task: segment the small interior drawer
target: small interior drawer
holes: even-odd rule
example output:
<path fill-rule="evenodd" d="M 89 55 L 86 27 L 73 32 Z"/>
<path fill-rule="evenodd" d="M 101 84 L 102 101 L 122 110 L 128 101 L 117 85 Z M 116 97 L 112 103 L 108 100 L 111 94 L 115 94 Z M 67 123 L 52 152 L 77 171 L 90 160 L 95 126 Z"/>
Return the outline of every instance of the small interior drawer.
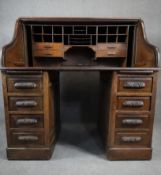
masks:
<path fill-rule="evenodd" d="M 33 50 L 40 50 L 45 49 L 58 50 L 62 50 L 64 45 L 62 44 L 64 43 L 55 43 L 43 42 L 45 43 L 41 42 L 43 43 L 39 42 L 35 42 L 34 44 L 33 42 Z"/>
<path fill-rule="evenodd" d="M 117 100 L 117 108 L 118 110 L 133 111 L 149 111 L 151 108 L 151 104 L 150 106 L 151 101 L 150 97 L 118 97 Z"/>
<path fill-rule="evenodd" d="M 63 43 L 53 43 L 45 42 L 43 43 L 33 43 L 33 56 L 38 57 L 63 57 L 64 55 L 63 47 Z"/>
<path fill-rule="evenodd" d="M 136 93 L 141 92 L 139 93 L 146 92 L 152 92 L 152 77 L 147 77 L 149 78 L 145 77 L 140 78 L 136 77 L 119 77 L 118 80 L 118 92 L 132 92 Z"/>
<path fill-rule="evenodd" d="M 119 43 L 101 43 L 97 44 L 97 46 L 98 50 L 108 50 L 112 49 L 123 50 L 127 50 L 127 44 Z"/>
<path fill-rule="evenodd" d="M 44 120 L 43 115 L 36 115 L 32 114 L 24 115 L 20 115 L 16 114 L 18 115 L 10 115 L 9 122 L 10 120 L 10 128 L 43 128 L 44 126 Z"/>
<path fill-rule="evenodd" d="M 122 132 L 116 132 L 115 139 L 115 145 L 121 146 L 125 147 L 123 146 L 133 147 L 146 146 L 144 147 L 149 146 L 150 142 L 150 138 L 149 140 L 150 137 L 148 136 L 148 132 L 136 132 L 132 133 Z"/>
<path fill-rule="evenodd" d="M 115 43 L 117 44 L 98 44 L 98 49 L 96 53 L 96 57 L 126 57 L 127 55 L 127 45 L 125 44 L 119 44 Z"/>
<path fill-rule="evenodd" d="M 46 49 L 42 49 L 40 50 L 35 50 L 33 51 L 33 55 L 36 57 L 63 57 L 64 56 L 64 52 L 62 50 L 58 50 Z"/>
<path fill-rule="evenodd" d="M 39 146 L 44 144 L 44 136 L 42 132 L 32 132 L 23 131 L 19 132 L 11 132 L 10 136 L 11 135 L 10 139 L 11 138 L 10 142 L 11 140 L 11 143 L 10 144 L 14 146 L 25 146 L 23 147 L 28 146 L 26 147 L 31 146 L 31 147 L 35 146 Z"/>
<path fill-rule="evenodd" d="M 9 111 L 23 111 L 21 112 L 28 111 L 28 112 L 35 111 L 42 111 L 43 109 L 43 98 L 41 97 L 9 97 Z"/>
<path fill-rule="evenodd" d="M 43 87 L 42 82 L 42 76 L 32 76 L 25 75 L 21 76 L 11 76 L 7 77 L 7 88 L 8 92 L 14 93 L 15 92 L 22 93 L 20 92 L 25 93 L 36 93 L 41 92 Z"/>
<path fill-rule="evenodd" d="M 35 57 L 63 57 L 64 56 L 64 52 L 60 50 L 35 50 L 33 54 L 34 54 Z"/>
<path fill-rule="evenodd" d="M 139 128 L 146 129 L 150 127 L 150 120 L 151 122 L 150 118 L 151 119 L 148 115 L 144 115 L 134 114 L 128 113 L 130 114 L 117 114 L 116 119 L 116 128 L 125 129 L 133 129 L 137 128 L 135 129 Z"/>

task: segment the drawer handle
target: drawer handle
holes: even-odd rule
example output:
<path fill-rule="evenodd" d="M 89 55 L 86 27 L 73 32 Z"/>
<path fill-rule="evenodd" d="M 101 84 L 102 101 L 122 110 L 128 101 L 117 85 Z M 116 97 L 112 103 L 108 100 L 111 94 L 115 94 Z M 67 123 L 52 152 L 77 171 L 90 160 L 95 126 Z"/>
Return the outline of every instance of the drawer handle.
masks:
<path fill-rule="evenodd" d="M 145 87 L 145 82 L 137 81 L 127 81 L 129 82 L 125 82 L 123 86 L 125 88 L 133 88 L 140 89 Z"/>
<path fill-rule="evenodd" d="M 116 49 L 118 47 L 114 46 L 107 46 L 107 49 Z"/>
<path fill-rule="evenodd" d="M 33 100 L 30 100 L 26 101 L 16 101 L 16 106 L 19 107 L 33 107 L 37 106 L 37 102 Z"/>
<path fill-rule="evenodd" d="M 36 119 L 25 118 L 23 119 L 18 119 L 16 122 L 17 125 L 22 124 L 37 124 L 38 122 L 38 120 Z"/>
<path fill-rule="evenodd" d="M 52 56 L 53 54 L 48 53 L 44 53 L 44 55 L 48 56 Z"/>
<path fill-rule="evenodd" d="M 18 136 L 18 140 L 23 141 L 37 141 L 39 138 L 36 136 L 32 136 L 28 135 L 30 136 Z"/>
<path fill-rule="evenodd" d="M 13 63 L 15 64 L 13 65 L 18 66 L 22 66 L 22 67 L 26 65 L 24 64 L 26 63 L 18 61 Z"/>
<path fill-rule="evenodd" d="M 53 47 L 50 46 L 44 46 L 44 48 L 49 49 Z"/>
<path fill-rule="evenodd" d="M 109 55 L 116 55 L 116 52 L 115 51 L 111 52 L 113 51 L 110 52 L 106 54 Z"/>
<path fill-rule="evenodd" d="M 139 119 L 123 119 L 122 122 L 122 124 L 133 125 L 141 125 L 143 122 L 143 120 Z"/>
<path fill-rule="evenodd" d="M 144 106 L 144 102 L 142 101 L 133 101 L 129 100 L 124 102 L 123 101 L 123 106 L 126 107 L 140 107 Z"/>
<path fill-rule="evenodd" d="M 18 89 L 27 89 L 25 88 L 30 89 L 36 88 L 37 84 L 36 86 L 36 83 L 32 82 L 16 82 L 14 85 L 15 88 Z"/>
<path fill-rule="evenodd" d="M 121 140 L 124 142 L 132 142 L 132 143 L 136 142 L 140 142 L 142 139 L 142 137 L 138 136 L 124 136 L 120 138 L 122 139 Z"/>

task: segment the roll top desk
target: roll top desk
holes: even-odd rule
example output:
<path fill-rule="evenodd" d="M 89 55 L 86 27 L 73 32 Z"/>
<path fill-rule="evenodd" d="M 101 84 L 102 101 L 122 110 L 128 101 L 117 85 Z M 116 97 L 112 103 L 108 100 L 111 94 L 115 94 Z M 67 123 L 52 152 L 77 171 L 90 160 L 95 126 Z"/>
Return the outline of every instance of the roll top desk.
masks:
<path fill-rule="evenodd" d="M 152 133 L 155 108 L 158 67 L 159 54 L 156 48 L 147 42 L 145 33 L 143 21 L 139 19 L 116 19 L 82 18 L 21 18 L 17 20 L 14 35 L 12 42 L 4 47 L 2 53 L 2 68 L 1 66 L 3 87 L 7 140 L 7 155 L 8 159 L 50 159 L 55 142 L 60 129 L 61 124 L 59 119 L 60 109 L 59 73 L 62 71 L 98 71 L 100 76 L 100 94 L 98 123 L 98 127 L 105 147 L 105 151 L 108 159 L 113 160 L 135 160 L 139 159 L 146 160 L 151 158 L 152 152 Z"/>

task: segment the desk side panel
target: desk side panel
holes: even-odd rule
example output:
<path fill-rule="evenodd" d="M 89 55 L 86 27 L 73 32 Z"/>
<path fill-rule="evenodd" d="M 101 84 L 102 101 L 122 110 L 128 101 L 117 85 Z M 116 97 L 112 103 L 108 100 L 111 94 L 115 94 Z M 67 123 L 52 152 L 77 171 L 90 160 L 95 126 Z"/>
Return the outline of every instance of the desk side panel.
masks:
<path fill-rule="evenodd" d="M 25 35 L 23 28 L 23 23 L 19 20 L 17 20 L 15 27 L 15 29 L 13 39 L 9 44 L 3 47 L 2 54 L 2 66 L 9 67 L 22 67 L 27 66 L 26 52 L 25 48 L 25 44 L 24 33 Z"/>
<path fill-rule="evenodd" d="M 158 49 L 154 46 L 149 43 L 146 36 L 144 24 L 142 20 L 141 19 L 137 26 L 136 31 L 136 35 L 135 40 L 136 38 L 134 53 L 134 58 L 132 67 L 158 67 L 159 65 L 159 60 L 160 58 Z"/>

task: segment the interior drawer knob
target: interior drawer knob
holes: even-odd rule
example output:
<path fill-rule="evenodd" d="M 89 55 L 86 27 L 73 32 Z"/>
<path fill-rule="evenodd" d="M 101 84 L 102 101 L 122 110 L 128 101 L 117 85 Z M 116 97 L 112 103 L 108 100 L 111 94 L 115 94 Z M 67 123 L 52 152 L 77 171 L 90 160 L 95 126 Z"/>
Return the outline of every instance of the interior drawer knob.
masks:
<path fill-rule="evenodd" d="M 37 119 L 24 118 L 22 119 L 18 119 L 16 122 L 17 125 L 22 124 L 37 124 L 38 123 Z"/>
<path fill-rule="evenodd" d="M 122 122 L 122 124 L 133 125 L 141 125 L 143 122 L 143 120 L 139 119 L 123 119 Z"/>
<path fill-rule="evenodd" d="M 18 140 L 23 141 L 37 141 L 38 140 L 38 136 L 35 136 L 30 135 L 26 136 L 18 136 Z"/>
<path fill-rule="evenodd" d="M 123 87 L 126 88 L 133 88 L 140 89 L 145 87 L 145 82 L 139 81 L 128 81 L 124 83 Z"/>
<path fill-rule="evenodd" d="M 121 140 L 124 142 L 140 142 L 142 139 L 142 137 L 138 136 L 125 136 L 121 137 Z"/>
<path fill-rule="evenodd" d="M 31 89 L 36 88 L 37 84 L 36 86 L 36 83 L 32 82 L 16 82 L 14 85 L 15 88 L 18 89 Z"/>
<path fill-rule="evenodd" d="M 140 100 L 126 100 L 128 101 L 124 101 L 123 104 L 124 107 L 140 107 L 144 106 L 144 102 Z"/>
<path fill-rule="evenodd" d="M 33 100 L 28 100 L 24 101 L 16 101 L 16 106 L 19 107 L 33 107 L 37 106 L 37 102 Z"/>

